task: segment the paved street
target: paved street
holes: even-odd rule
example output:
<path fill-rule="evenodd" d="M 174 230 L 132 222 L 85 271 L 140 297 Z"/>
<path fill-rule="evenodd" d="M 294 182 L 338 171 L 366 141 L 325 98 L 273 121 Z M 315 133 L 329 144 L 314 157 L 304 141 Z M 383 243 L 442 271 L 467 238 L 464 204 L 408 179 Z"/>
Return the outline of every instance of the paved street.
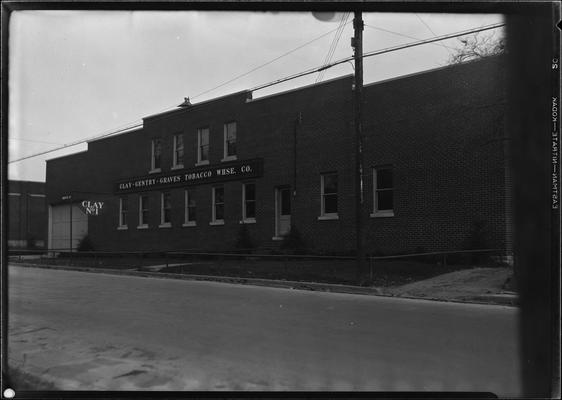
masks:
<path fill-rule="evenodd" d="M 110 390 L 129 389 L 152 390 L 430 390 L 492 391 L 503 397 L 520 396 L 516 307 L 449 303 L 247 286 L 220 283 L 148 278 L 10 266 L 9 271 L 9 364 L 54 382 L 61 389 Z"/>

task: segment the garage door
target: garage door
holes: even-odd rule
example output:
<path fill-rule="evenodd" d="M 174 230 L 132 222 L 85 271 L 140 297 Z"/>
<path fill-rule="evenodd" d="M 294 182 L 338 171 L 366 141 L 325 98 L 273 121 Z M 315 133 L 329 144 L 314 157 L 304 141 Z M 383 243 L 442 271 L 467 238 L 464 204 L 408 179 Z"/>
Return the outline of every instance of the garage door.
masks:
<path fill-rule="evenodd" d="M 49 219 L 49 248 L 52 249 L 68 250 L 70 245 L 70 234 L 71 230 L 70 215 L 70 205 L 66 205 L 50 206 Z M 88 218 L 75 203 L 72 207 L 72 248 L 76 249 L 80 241 L 88 232 Z"/>

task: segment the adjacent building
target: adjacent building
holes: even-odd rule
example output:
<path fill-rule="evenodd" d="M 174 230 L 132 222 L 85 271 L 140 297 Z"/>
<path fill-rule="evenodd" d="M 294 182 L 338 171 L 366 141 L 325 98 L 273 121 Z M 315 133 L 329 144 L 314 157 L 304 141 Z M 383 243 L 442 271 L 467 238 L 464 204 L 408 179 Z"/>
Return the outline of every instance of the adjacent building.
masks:
<path fill-rule="evenodd" d="M 75 248 L 86 234 L 96 250 L 181 250 L 228 251 L 235 248 L 243 229 L 256 248 L 275 248 L 292 227 L 297 230 L 310 253 L 351 253 L 355 248 L 355 137 L 352 75 L 256 99 L 249 90 L 194 104 L 186 103 L 174 110 L 145 117 L 142 128 L 89 142 L 87 151 L 47 161 L 47 199 L 49 210 L 49 248 Z M 501 56 L 479 60 L 364 85 L 364 167 L 363 171 L 365 244 L 368 253 L 384 254 L 455 250 L 471 247 L 477 234 L 480 248 L 511 248 L 510 178 L 507 163 L 505 69 Z"/>
<path fill-rule="evenodd" d="M 47 244 L 47 205 L 45 193 L 45 182 L 23 181 L 8 181 L 8 225 L 7 229 L 8 239 L 7 244 L 10 249 L 31 249 L 44 248 Z"/>

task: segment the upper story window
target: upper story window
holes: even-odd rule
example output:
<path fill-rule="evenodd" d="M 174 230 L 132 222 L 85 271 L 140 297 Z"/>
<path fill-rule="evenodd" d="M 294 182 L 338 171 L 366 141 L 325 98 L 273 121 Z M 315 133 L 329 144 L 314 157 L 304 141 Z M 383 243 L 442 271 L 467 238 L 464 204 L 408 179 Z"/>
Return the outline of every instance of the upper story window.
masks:
<path fill-rule="evenodd" d="M 162 192 L 161 195 L 161 219 L 159 227 L 171 227 L 171 196 L 170 192 Z"/>
<path fill-rule="evenodd" d="M 127 225 L 128 205 L 128 201 L 127 197 L 121 197 L 119 200 L 119 220 L 118 229 L 127 229 Z"/>
<path fill-rule="evenodd" d="M 237 138 L 237 126 L 236 122 L 231 122 L 224 125 L 224 154 L 223 161 L 234 160 L 237 158 L 236 144 Z"/>
<path fill-rule="evenodd" d="M 193 195 L 193 190 L 185 190 L 184 218 L 184 222 L 183 226 L 196 226 L 196 204 L 195 199 Z"/>
<path fill-rule="evenodd" d="M 139 223 L 138 227 L 139 229 L 148 228 L 148 224 L 149 210 L 148 205 L 149 201 L 149 197 L 146 195 L 143 195 L 139 196 Z"/>
<path fill-rule="evenodd" d="M 209 164 L 209 128 L 200 128 L 197 132 L 198 143 L 197 148 L 197 165 Z"/>
<path fill-rule="evenodd" d="M 246 223 L 255 223 L 256 211 L 256 187 L 255 183 L 245 183 L 243 185 L 242 200 L 243 208 L 242 212 L 243 216 L 243 221 Z"/>
<path fill-rule="evenodd" d="M 393 174 L 393 170 L 391 166 L 386 166 L 384 167 L 378 167 L 373 169 L 373 192 L 374 202 L 373 212 L 370 216 L 377 217 L 394 216 L 394 197 Z"/>
<path fill-rule="evenodd" d="M 154 138 L 151 142 L 151 171 L 149 172 L 160 172 L 161 170 L 161 157 L 162 143 L 160 138 Z"/>
<path fill-rule="evenodd" d="M 171 168 L 183 168 L 184 149 L 183 136 L 182 134 L 177 134 L 173 136 L 173 167 Z"/>
<path fill-rule="evenodd" d="M 212 225 L 220 225 L 224 224 L 224 186 L 212 187 L 212 219 L 210 223 Z"/>
<path fill-rule="evenodd" d="M 338 219 L 338 177 L 337 173 L 327 173 L 321 175 L 321 214 L 319 219 Z"/>

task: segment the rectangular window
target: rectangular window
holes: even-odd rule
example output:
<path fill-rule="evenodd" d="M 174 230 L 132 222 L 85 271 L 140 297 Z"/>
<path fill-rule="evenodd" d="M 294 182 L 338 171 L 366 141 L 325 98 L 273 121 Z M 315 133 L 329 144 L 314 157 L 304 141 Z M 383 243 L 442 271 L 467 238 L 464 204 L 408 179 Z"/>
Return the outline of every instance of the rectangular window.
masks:
<path fill-rule="evenodd" d="M 243 186 L 243 196 L 242 200 L 243 208 L 243 218 L 244 222 L 249 223 L 255 222 L 256 208 L 256 189 L 254 183 L 244 183 Z"/>
<path fill-rule="evenodd" d="M 196 203 L 192 191 L 185 190 L 185 199 L 184 222 L 184 226 L 196 226 Z"/>
<path fill-rule="evenodd" d="M 202 128 L 197 130 L 198 141 L 197 160 L 197 164 L 209 164 L 209 128 Z"/>
<path fill-rule="evenodd" d="M 127 197 L 121 197 L 119 203 L 119 225 L 118 227 L 122 229 L 126 229 L 127 227 L 127 221 L 128 205 L 128 201 Z"/>
<path fill-rule="evenodd" d="M 237 127 L 236 122 L 231 122 L 224 125 L 224 156 L 223 161 L 236 159 L 237 152 L 236 151 L 237 131 Z"/>
<path fill-rule="evenodd" d="M 171 225 L 171 196 L 170 192 L 165 192 L 161 193 L 161 223 L 159 227 L 170 227 Z"/>
<path fill-rule="evenodd" d="M 148 196 L 144 195 L 143 195 L 139 197 L 139 224 L 138 228 L 147 228 L 148 226 L 148 218 L 149 214 L 148 201 L 149 200 Z"/>
<path fill-rule="evenodd" d="M 338 178 L 337 173 L 328 173 L 321 175 L 321 212 L 320 219 L 338 219 Z"/>
<path fill-rule="evenodd" d="M 161 169 L 161 140 L 160 138 L 156 138 L 152 140 L 151 145 L 152 152 L 151 163 L 151 172 L 159 172 Z"/>
<path fill-rule="evenodd" d="M 178 134 L 173 136 L 173 168 L 182 168 L 183 166 L 184 148 L 183 140 L 183 136 L 182 134 Z"/>
<path fill-rule="evenodd" d="M 374 208 L 372 216 L 394 216 L 394 204 L 393 171 L 392 167 L 385 167 L 373 168 Z"/>
<path fill-rule="evenodd" d="M 212 187 L 212 219 L 211 224 L 219 225 L 220 224 L 224 224 L 224 189 L 221 185 L 221 187 Z"/>

